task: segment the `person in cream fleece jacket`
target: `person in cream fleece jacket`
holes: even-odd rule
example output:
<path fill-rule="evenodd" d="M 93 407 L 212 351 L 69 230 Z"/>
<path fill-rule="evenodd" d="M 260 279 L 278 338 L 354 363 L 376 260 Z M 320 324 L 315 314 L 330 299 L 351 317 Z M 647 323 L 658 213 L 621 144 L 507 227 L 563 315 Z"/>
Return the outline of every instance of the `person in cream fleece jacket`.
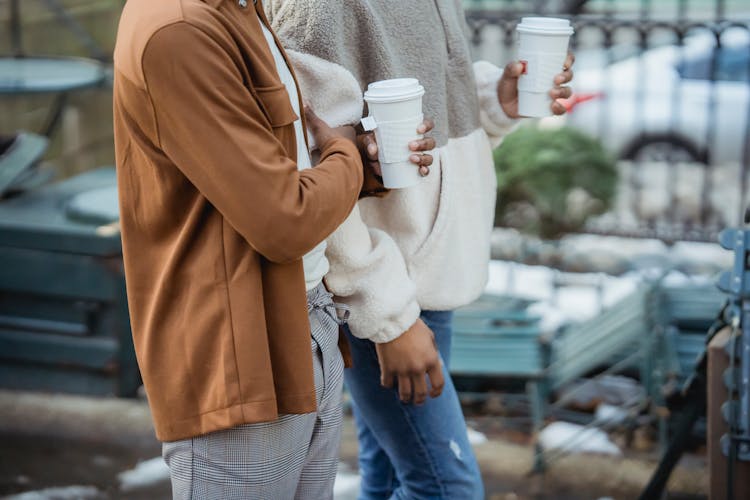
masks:
<path fill-rule="evenodd" d="M 330 291 L 351 308 L 349 329 L 354 365 L 346 374 L 346 383 L 353 396 L 360 448 L 360 467 L 363 478 L 360 498 L 435 498 L 462 499 L 483 498 L 481 479 L 468 439 L 458 398 L 448 375 L 452 311 L 478 298 L 487 281 L 496 187 L 492 151 L 518 118 L 517 83 L 523 65 L 514 61 L 503 70 L 485 61 L 472 63 L 460 0 L 266 0 L 265 8 L 271 23 L 287 50 L 307 100 L 333 126 L 358 123 L 363 114 L 362 92 L 370 82 L 389 78 L 416 77 L 425 88 L 424 113 L 435 122 L 430 134 L 436 144 L 430 173 L 416 186 L 361 200 L 341 227 L 326 241 L 330 270 L 325 279 Z M 435 385 L 431 354 L 433 333 L 441 358 L 445 384 L 441 397 L 427 398 L 426 373 Z M 549 87 L 553 99 L 569 97 L 571 90 L 563 85 L 572 79 L 572 55 Z M 550 113 L 563 114 L 566 109 L 554 101 Z M 376 147 L 363 152 L 363 157 L 376 160 Z"/>

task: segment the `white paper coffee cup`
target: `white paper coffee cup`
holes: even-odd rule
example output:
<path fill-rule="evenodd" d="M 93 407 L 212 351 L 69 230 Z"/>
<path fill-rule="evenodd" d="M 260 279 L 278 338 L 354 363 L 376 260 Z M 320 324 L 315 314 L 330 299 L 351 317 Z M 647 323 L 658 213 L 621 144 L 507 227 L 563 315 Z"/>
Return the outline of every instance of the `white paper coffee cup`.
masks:
<path fill-rule="evenodd" d="M 567 19 L 540 17 L 524 17 L 517 26 L 518 37 L 518 59 L 525 65 L 525 70 L 519 79 L 518 85 L 519 97 L 519 115 L 530 117 L 544 117 L 553 114 L 550 107 L 552 102 L 549 92 L 554 87 L 554 77 L 561 72 L 567 55 L 570 36 L 575 32 Z"/>
<path fill-rule="evenodd" d="M 411 141 L 422 139 L 422 135 L 417 133 L 417 129 L 424 119 L 422 109 L 422 96 L 426 93 L 416 78 L 400 78 L 370 83 L 363 97 L 368 104 L 369 116 L 362 120 L 364 130 L 374 130 L 378 146 L 378 155 L 383 177 L 384 186 L 390 189 L 403 188 L 415 185 L 422 179 L 418 166 L 408 160 L 412 153 L 408 146 Z"/>

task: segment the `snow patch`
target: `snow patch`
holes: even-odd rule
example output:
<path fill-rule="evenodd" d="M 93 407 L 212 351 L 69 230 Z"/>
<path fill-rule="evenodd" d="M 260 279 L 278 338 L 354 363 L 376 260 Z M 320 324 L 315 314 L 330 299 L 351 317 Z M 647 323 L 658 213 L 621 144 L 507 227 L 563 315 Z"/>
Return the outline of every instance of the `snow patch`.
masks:
<path fill-rule="evenodd" d="M 472 446 L 476 446 L 487 442 L 487 436 L 478 431 L 471 428 L 472 427 L 466 427 L 466 433 L 469 437 L 469 442 Z"/>
<path fill-rule="evenodd" d="M 676 288 L 688 286 L 716 286 L 716 281 L 715 276 L 695 275 L 688 275 L 678 271 L 672 271 L 665 276 L 662 281 L 662 285 L 669 288 Z"/>
<path fill-rule="evenodd" d="M 563 391 L 560 398 L 579 406 L 588 407 L 600 402 L 619 407 L 630 407 L 637 404 L 647 396 L 644 387 L 637 381 L 629 377 L 618 375 L 607 375 L 589 379 L 583 379 L 576 382 Z"/>
<path fill-rule="evenodd" d="M 467 427 L 467 432 L 469 443 L 474 446 L 483 444 L 488 441 L 487 437 L 482 433 L 474 429 Z"/>
<path fill-rule="evenodd" d="M 138 463 L 134 469 L 121 472 L 118 476 L 121 491 L 130 491 L 150 486 L 162 482 L 169 481 L 170 475 L 169 469 L 162 457 L 158 457 L 147 460 Z"/>
<path fill-rule="evenodd" d="M 634 292 L 643 279 L 639 273 L 631 273 L 618 277 L 606 275 L 602 273 L 567 273 L 543 266 L 532 266 L 504 261 L 491 261 L 489 267 L 489 277 L 486 292 L 492 294 L 516 296 L 535 301 L 529 308 L 529 312 L 540 316 L 542 331 L 551 332 L 566 324 L 581 322 L 595 317 L 605 309 L 615 304 Z"/>
<path fill-rule="evenodd" d="M 588 428 L 575 424 L 564 422 L 555 422 L 550 424 L 541 431 L 539 437 L 539 442 L 544 450 L 560 450 L 570 454 L 581 453 L 590 453 L 617 456 L 621 457 L 622 453 L 618 446 L 611 441 L 606 433 L 596 428 Z"/>
<path fill-rule="evenodd" d="M 617 406 L 601 403 L 603 404 L 598 405 L 595 412 L 595 419 L 598 424 L 608 426 L 617 426 L 626 422 L 630 415 L 630 413 L 627 409 Z"/>
<path fill-rule="evenodd" d="M 104 495 L 95 486 L 68 486 L 66 487 L 57 487 L 34 491 L 3 497 L 3 500 L 94 500 L 103 499 Z"/>

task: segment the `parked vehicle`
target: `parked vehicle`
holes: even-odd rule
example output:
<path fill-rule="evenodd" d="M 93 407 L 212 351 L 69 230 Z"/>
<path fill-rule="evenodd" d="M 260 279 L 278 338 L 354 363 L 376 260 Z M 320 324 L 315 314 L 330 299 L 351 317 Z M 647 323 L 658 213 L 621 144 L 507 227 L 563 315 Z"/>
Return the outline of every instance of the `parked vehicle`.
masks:
<path fill-rule="evenodd" d="M 578 70 L 572 85 L 575 93 L 568 102 L 569 112 L 566 122 L 598 138 L 621 158 L 697 162 L 709 164 L 737 164 L 742 161 L 750 136 L 748 121 L 750 114 L 750 34 L 746 28 L 730 28 L 721 35 L 719 44 L 712 34 L 706 32 L 685 38 L 684 44 L 658 47 L 599 69 Z"/>

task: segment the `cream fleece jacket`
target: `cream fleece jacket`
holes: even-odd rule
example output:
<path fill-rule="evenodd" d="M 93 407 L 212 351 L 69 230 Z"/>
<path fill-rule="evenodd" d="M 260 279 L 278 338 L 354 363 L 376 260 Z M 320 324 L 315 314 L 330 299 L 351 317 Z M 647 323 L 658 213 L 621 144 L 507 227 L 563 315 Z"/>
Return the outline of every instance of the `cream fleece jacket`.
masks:
<path fill-rule="evenodd" d="M 384 0 L 267 0 L 266 9 L 272 25 L 287 48 L 304 96 L 321 117 L 334 126 L 357 123 L 363 115 L 362 92 L 369 82 L 394 77 L 417 77 L 425 88 L 424 111 L 437 124 L 432 133 L 437 142 L 431 174 L 414 187 L 391 191 L 386 197 L 361 200 L 341 227 L 328 240 L 327 254 L 331 268 L 325 279 L 328 289 L 351 308 L 350 329 L 355 336 L 378 342 L 392 341 L 413 325 L 422 310 L 451 310 L 471 302 L 480 295 L 486 283 L 496 186 L 492 150 L 515 123 L 503 113 L 495 94 L 502 70 L 487 62 L 472 63 L 466 38 L 463 12 L 459 0 L 411 0 L 407 3 Z"/>

